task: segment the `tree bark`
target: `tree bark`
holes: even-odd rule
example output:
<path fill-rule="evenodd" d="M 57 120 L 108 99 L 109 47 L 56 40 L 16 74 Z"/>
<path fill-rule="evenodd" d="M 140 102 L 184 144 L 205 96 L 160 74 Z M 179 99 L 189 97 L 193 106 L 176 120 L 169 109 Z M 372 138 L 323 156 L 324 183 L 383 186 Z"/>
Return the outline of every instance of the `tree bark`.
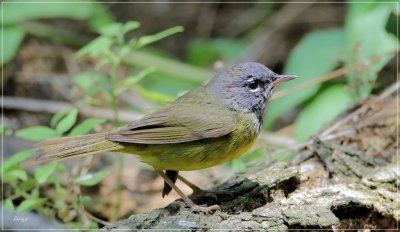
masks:
<path fill-rule="evenodd" d="M 301 148 L 296 150 L 296 155 L 290 163 L 278 162 L 260 164 L 216 187 L 215 190 L 232 191 L 232 195 L 220 195 L 218 199 L 191 197 L 198 204 L 220 204 L 221 210 L 209 215 L 194 212 L 178 199 L 166 207 L 143 214 L 133 215 L 101 230 L 128 229 L 171 229 L 194 230 L 203 229 L 264 230 L 313 229 L 319 228 L 336 230 L 349 229 L 396 229 L 400 216 L 398 191 L 400 171 L 396 154 L 398 147 L 398 100 L 395 95 L 398 87 L 397 83 L 377 97 L 371 98 L 350 111 Z"/>

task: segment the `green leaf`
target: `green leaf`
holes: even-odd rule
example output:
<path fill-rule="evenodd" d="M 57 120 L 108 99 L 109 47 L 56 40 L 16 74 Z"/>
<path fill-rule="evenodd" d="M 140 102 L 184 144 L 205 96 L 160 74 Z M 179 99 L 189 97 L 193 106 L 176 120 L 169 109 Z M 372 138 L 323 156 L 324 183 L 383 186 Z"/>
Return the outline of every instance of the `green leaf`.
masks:
<path fill-rule="evenodd" d="M 51 118 L 50 125 L 53 129 L 57 124 L 67 113 L 67 111 L 61 111 L 63 112 L 59 112 L 52 116 L 54 117 Z"/>
<path fill-rule="evenodd" d="M 386 31 L 386 24 L 395 4 L 391 3 L 375 2 L 371 2 L 366 4 L 350 3 L 345 26 L 346 30 L 347 50 L 347 55 L 346 64 L 349 68 L 348 79 L 350 83 L 356 90 L 357 95 L 361 97 L 366 97 L 372 89 L 378 73 L 391 58 L 395 56 L 398 42 L 395 36 Z M 353 68 L 356 63 L 360 65 L 364 64 L 361 68 L 357 69 Z"/>
<path fill-rule="evenodd" d="M 18 188 L 20 188 L 18 189 L 24 192 L 27 192 L 33 189 L 36 185 L 37 184 L 35 179 L 33 178 L 28 178 L 28 179 L 19 184 Z"/>
<path fill-rule="evenodd" d="M 143 97 L 150 100 L 155 101 L 166 102 L 170 102 L 174 100 L 174 98 L 170 96 L 166 95 L 156 91 L 151 91 L 144 88 L 138 85 L 137 85 L 129 87 L 133 90 L 134 90 L 138 93 Z"/>
<path fill-rule="evenodd" d="M 309 34 L 304 37 L 300 42 L 292 51 L 288 59 L 285 69 L 284 74 L 293 74 L 300 77 L 292 81 L 282 84 L 278 89 L 287 89 L 308 82 L 329 72 L 338 66 L 338 62 L 344 59 L 345 47 L 345 34 L 343 29 L 337 28 L 339 29 L 332 29 L 316 31 Z M 284 113 L 302 103 L 317 93 L 321 85 L 319 84 L 310 86 L 298 92 L 293 92 L 288 95 L 272 101 L 268 107 L 268 111 L 265 120 L 267 126 L 270 126 L 275 119 Z"/>
<path fill-rule="evenodd" d="M 112 39 L 108 37 L 104 36 L 100 36 L 92 41 L 82 48 L 75 54 L 78 58 L 83 56 L 85 55 L 89 55 L 94 58 L 104 54 L 107 50 L 110 50 L 113 43 Z"/>
<path fill-rule="evenodd" d="M 16 131 L 15 135 L 18 137 L 33 141 L 40 141 L 51 138 L 57 137 L 58 135 L 57 131 L 48 127 L 42 126 L 35 126 L 31 127 L 23 129 Z"/>
<path fill-rule="evenodd" d="M 103 35 L 110 36 L 108 37 L 116 36 L 122 32 L 122 25 L 121 23 L 113 22 L 115 23 L 110 23 L 102 26 L 102 27 L 99 28 L 98 32 Z"/>
<path fill-rule="evenodd" d="M 93 186 L 97 184 L 102 181 L 105 177 L 109 175 L 109 171 L 107 170 L 103 170 L 95 173 L 90 173 L 86 175 L 82 176 L 79 177 L 74 180 L 74 183 L 85 186 Z"/>
<path fill-rule="evenodd" d="M 102 57 L 96 64 L 95 69 L 98 70 L 99 70 L 104 66 L 113 62 L 112 61 L 109 57 Z"/>
<path fill-rule="evenodd" d="M 246 43 L 236 39 L 232 39 L 222 38 L 220 39 L 196 40 L 190 43 L 187 52 L 186 56 L 189 63 L 197 66 L 204 67 L 211 66 L 216 60 L 221 60 L 225 63 L 231 63 L 234 57 L 237 57 L 246 47 Z"/>
<path fill-rule="evenodd" d="M 104 119 L 94 118 L 91 118 L 87 119 L 73 129 L 69 134 L 70 136 L 74 136 L 81 135 L 85 134 L 91 131 L 96 125 L 104 123 L 106 120 Z"/>
<path fill-rule="evenodd" d="M 88 205 L 91 201 L 91 197 L 89 196 L 84 196 L 80 195 L 79 198 L 79 200 L 78 200 L 81 205 Z"/>
<path fill-rule="evenodd" d="M 128 21 L 130 22 L 126 22 L 122 27 L 122 33 L 124 34 L 128 32 L 138 28 L 140 27 L 140 23 L 136 21 Z"/>
<path fill-rule="evenodd" d="M 4 174 L 10 170 L 15 169 L 13 168 L 19 167 L 19 164 L 23 161 L 27 159 L 33 155 L 33 150 L 23 150 L 11 156 L 9 159 L 5 160 L 3 164 L 2 165 L 3 174 Z"/>
<path fill-rule="evenodd" d="M 196 41 L 191 42 L 187 50 L 187 59 L 189 63 L 190 64 L 202 67 L 206 67 L 212 64 L 219 58 L 219 54 L 216 48 L 212 42 L 213 40 L 204 41 L 200 40 L 196 40 Z"/>
<path fill-rule="evenodd" d="M 74 77 L 74 83 L 76 84 L 84 91 L 85 95 L 85 101 L 90 100 L 92 100 L 89 98 L 95 94 L 103 92 L 107 87 L 107 76 L 104 75 L 100 73 L 90 73 L 86 72 L 88 73 L 83 73 L 78 75 Z"/>
<path fill-rule="evenodd" d="M 37 207 L 43 204 L 46 200 L 47 199 L 41 198 L 37 198 L 35 199 L 27 199 L 21 202 L 21 204 L 16 208 L 16 212 L 26 212 L 36 208 Z"/>
<path fill-rule="evenodd" d="M 78 74 L 73 77 L 73 82 L 81 88 L 82 90 L 86 90 L 90 88 L 93 84 L 94 74 L 90 72 L 83 72 Z"/>
<path fill-rule="evenodd" d="M 3 201 L 3 207 L 8 210 L 13 211 L 15 210 L 13 203 L 11 199 L 5 199 L 7 200 Z"/>
<path fill-rule="evenodd" d="M 115 92 L 117 96 L 126 90 L 134 86 L 144 78 L 150 74 L 156 71 L 154 67 L 149 67 L 147 68 L 142 70 L 137 74 L 133 76 L 129 76 L 123 80 L 117 83 L 116 89 Z"/>
<path fill-rule="evenodd" d="M 125 45 L 121 45 L 119 49 L 119 56 L 122 57 L 123 57 L 130 52 L 132 48 L 131 47 L 129 44 L 123 44 Z"/>
<path fill-rule="evenodd" d="M 26 2 L 22 3 L 14 2 L 8 2 L 3 4 L 3 24 L 12 24 L 19 23 L 25 21 L 37 19 L 50 18 L 68 18 L 81 20 L 89 18 L 92 12 L 92 8 L 95 3 L 83 3 L 85 4 L 77 3 L 57 3 L 47 2 L 39 3 L 31 2 L 33 3 Z"/>
<path fill-rule="evenodd" d="M 345 86 L 340 84 L 329 87 L 316 96 L 316 98 L 312 100 L 300 114 L 297 119 L 295 123 L 295 135 L 298 140 L 302 141 L 306 140 L 309 136 L 314 134 L 318 132 L 321 128 L 330 122 L 341 113 L 348 108 L 350 104 L 354 103 L 354 99 L 349 92 L 345 90 Z"/>
<path fill-rule="evenodd" d="M 2 52 L 2 56 L 0 59 L 0 64 L 5 64 L 9 62 L 15 56 L 20 45 L 25 34 L 25 32 L 22 27 L 21 27 L 17 25 L 11 25 L 9 26 L 4 26 L 3 29 L 3 37 Z"/>
<path fill-rule="evenodd" d="M 43 184 L 54 172 L 56 168 L 57 164 L 56 162 L 51 162 L 53 163 L 49 163 L 42 166 L 37 167 L 34 171 L 34 176 L 37 181 L 39 184 Z"/>
<path fill-rule="evenodd" d="M 34 188 L 31 192 L 30 197 L 31 195 L 31 198 L 35 199 L 39 198 L 40 194 L 39 192 L 39 188 Z"/>
<path fill-rule="evenodd" d="M 145 46 L 151 43 L 153 43 L 169 36 L 179 32 L 183 32 L 184 30 L 185 29 L 181 26 L 175 26 L 177 27 L 170 28 L 168 29 L 153 35 L 149 35 L 140 37 L 138 41 L 135 45 L 136 46 L 135 48 L 137 49 Z"/>
<path fill-rule="evenodd" d="M 114 18 L 110 11 L 107 10 L 105 6 L 105 5 L 97 3 L 93 5 L 93 11 L 91 16 L 89 20 L 89 25 L 92 30 L 97 31 L 102 26 L 106 24 L 108 24 L 114 21 Z"/>
<path fill-rule="evenodd" d="M 61 198 L 67 195 L 68 192 L 66 188 L 65 190 L 65 188 L 61 186 L 59 182 L 57 182 L 55 183 L 57 196 Z"/>
<path fill-rule="evenodd" d="M 75 123 L 77 118 L 78 112 L 78 110 L 76 109 L 72 109 L 57 125 L 56 128 L 57 133 L 60 135 L 69 130 Z"/>
<path fill-rule="evenodd" d="M 19 179 L 23 181 L 26 181 L 28 178 L 26 171 L 25 171 L 21 169 L 14 169 L 12 170 L 11 170 L 6 173 L 5 174 L 4 178 L 5 182 L 10 183 L 14 182 Z"/>

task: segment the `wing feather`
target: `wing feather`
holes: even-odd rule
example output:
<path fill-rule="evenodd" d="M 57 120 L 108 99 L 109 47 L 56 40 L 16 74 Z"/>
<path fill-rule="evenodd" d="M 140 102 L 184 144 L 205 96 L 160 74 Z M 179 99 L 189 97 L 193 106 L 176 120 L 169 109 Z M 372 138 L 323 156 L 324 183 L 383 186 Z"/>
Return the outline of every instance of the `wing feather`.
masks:
<path fill-rule="evenodd" d="M 146 144 L 165 144 L 189 142 L 209 138 L 214 138 L 226 135 L 233 131 L 236 124 L 236 119 L 230 111 L 218 109 L 218 107 L 209 106 L 205 108 L 192 106 L 180 107 L 180 109 L 190 109 L 188 110 L 178 110 L 173 105 L 131 123 L 125 128 L 107 135 L 105 139 L 115 142 Z"/>

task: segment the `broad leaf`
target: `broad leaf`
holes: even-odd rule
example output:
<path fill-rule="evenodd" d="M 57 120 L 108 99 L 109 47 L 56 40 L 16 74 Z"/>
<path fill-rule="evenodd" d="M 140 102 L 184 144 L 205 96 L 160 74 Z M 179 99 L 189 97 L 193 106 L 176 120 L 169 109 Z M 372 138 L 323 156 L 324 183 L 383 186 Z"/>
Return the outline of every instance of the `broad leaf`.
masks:
<path fill-rule="evenodd" d="M 246 43 L 237 39 L 233 39 L 221 38 L 222 39 L 202 40 L 196 40 L 190 43 L 186 55 L 187 59 L 190 64 L 202 67 L 207 67 L 212 65 L 216 60 L 221 60 L 225 63 L 231 63 L 235 57 L 237 57 L 246 47 Z"/>
<path fill-rule="evenodd" d="M 123 24 L 114 22 L 115 23 L 111 23 L 101 26 L 98 31 L 102 34 L 110 37 L 115 36 L 121 33 L 122 33 L 122 25 Z"/>
<path fill-rule="evenodd" d="M 13 169 L 4 174 L 4 179 L 6 183 L 15 183 L 15 181 L 19 179 L 19 180 L 26 181 L 28 178 L 26 171 L 21 169 Z"/>
<path fill-rule="evenodd" d="M 61 111 L 63 112 L 59 112 L 53 115 L 50 122 L 50 126 L 54 128 L 63 117 L 65 117 L 65 115 L 69 112 L 65 111 Z"/>
<path fill-rule="evenodd" d="M 16 212 L 26 212 L 31 210 L 34 209 L 42 204 L 46 201 L 46 199 L 40 198 L 36 198 L 34 199 L 27 199 L 21 202 L 21 204 L 16 208 Z"/>
<path fill-rule="evenodd" d="M 111 13 L 111 11 L 108 11 L 108 10 L 105 5 L 98 3 L 97 3 L 93 5 L 93 9 L 92 14 L 89 20 L 89 24 L 90 28 L 96 31 L 102 26 L 106 24 L 110 23 L 114 21 L 114 17 Z"/>
<path fill-rule="evenodd" d="M 23 129 L 16 131 L 15 135 L 18 137 L 33 141 L 40 141 L 51 138 L 57 137 L 58 135 L 57 131 L 53 129 L 43 126 L 35 126 L 31 127 Z"/>
<path fill-rule="evenodd" d="M 54 172 L 56 168 L 57 164 L 56 162 L 51 162 L 53 163 L 49 163 L 42 166 L 37 167 L 34 171 L 34 176 L 37 181 L 39 184 L 43 184 Z"/>
<path fill-rule="evenodd" d="M 35 187 L 37 183 L 35 179 L 33 178 L 28 178 L 28 179 L 19 184 L 18 188 L 22 191 L 27 192 L 31 190 Z"/>
<path fill-rule="evenodd" d="M 366 97 L 370 92 L 377 77 L 377 74 L 390 59 L 395 56 L 398 42 L 395 36 L 390 34 L 386 30 L 386 24 L 390 15 L 394 8 L 394 3 L 371 2 L 362 4 L 356 3 L 350 3 L 346 22 L 347 58 L 346 63 L 350 71 L 348 75 L 351 86 L 357 90 L 357 94 L 361 97 Z M 357 69 L 353 68 L 358 65 Z"/>
<path fill-rule="evenodd" d="M 8 2 L 3 4 L 3 24 L 13 24 L 21 22 L 35 19 L 52 18 L 69 18 L 81 20 L 89 18 L 91 14 L 94 3 L 62 3 L 42 2 L 40 3 L 34 2 L 28 3 L 30 2 Z"/>
<path fill-rule="evenodd" d="M 91 118 L 87 119 L 73 129 L 69 134 L 70 136 L 74 136 L 81 135 L 85 134 L 91 131 L 96 125 L 104 123 L 107 120 L 103 119 L 94 118 Z"/>
<path fill-rule="evenodd" d="M 285 68 L 284 74 L 293 74 L 299 77 L 292 81 L 283 84 L 279 89 L 286 89 L 306 83 L 331 71 L 344 59 L 345 43 L 345 34 L 343 29 L 337 28 L 312 32 L 305 37 L 301 41 L 294 49 L 289 56 L 287 64 Z M 317 84 L 308 87 L 300 91 L 291 93 L 288 95 L 272 101 L 268 107 L 268 111 L 266 115 L 266 125 L 270 126 L 275 119 L 284 113 L 302 103 L 315 94 L 319 89 L 321 85 Z"/>
<path fill-rule="evenodd" d="M 60 120 L 56 127 L 56 130 L 59 135 L 61 135 L 65 132 L 69 130 L 75 124 L 77 117 L 78 112 L 77 109 L 72 109 L 64 118 Z"/>
<path fill-rule="evenodd" d="M 7 200 L 3 201 L 3 207 L 8 210 L 13 211 L 15 210 L 14 207 L 13 203 L 11 199 L 5 199 Z"/>
<path fill-rule="evenodd" d="M 85 55 L 89 55 L 92 57 L 96 57 L 104 54 L 106 52 L 104 51 L 110 50 L 113 43 L 112 39 L 108 37 L 102 36 L 99 37 L 93 40 L 85 46 L 79 50 L 76 54 L 76 55 L 78 58 L 83 56 Z"/>
<path fill-rule="evenodd" d="M 4 64 L 10 61 L 15 56 L 24 36 L 25 33 L 22 27 L 15 25 L 11 25 L 9 26 L 4 26 L 3 29 L 3 37 L 2 52 L 2 56 L 0 59 L 0 64 Z"/>
<path fill-rule="evenodd" d="M 309 136 L 314 134 L 318 132 L 321 128 L 330 122 L 341 113 L 348 108 L 350 104 L 354 102 L 354 98 L 352 96 L 349 92 L 345 90 L 345 86 L 337 84 L 326 89 L 316 96 L 302 111 L 298 117 L 295 123 L 295 135 L 298 140 L 302 141 L 306 140 Z"/>
<path fill-rule="evenodd" d="M 19 167 L 19 164 L 23 161 L 27 159 L 33 155 L 33 150 L 23 150 L 25 151 L 21 151 L 11 156 L 9 159 L 5 160 L 3 164 L 2 165 L 3 174 L 4 174 L 10 170 L 11 170 L 14 168 Z"/>

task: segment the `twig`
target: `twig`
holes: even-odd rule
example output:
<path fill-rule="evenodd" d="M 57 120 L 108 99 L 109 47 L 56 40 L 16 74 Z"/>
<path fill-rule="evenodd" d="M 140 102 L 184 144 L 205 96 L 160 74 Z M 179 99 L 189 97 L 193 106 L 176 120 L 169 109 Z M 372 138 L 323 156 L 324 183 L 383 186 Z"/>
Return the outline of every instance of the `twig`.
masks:
<path fill-rule="evenodd" d="M 352 120 L 355 116 L 364 112 L 370 108 L 370 104 L 367 104 L 362 106 L 348 115 L 346 116 L 342 119 L 335 123 L 330 127 L 325 130 L 321 133 L 321 138 L 330 134 L 335 130 L 344 124 L 347 123 Z M 374 100 L 374 102 L 378 100 L 380 101 L 397 91 L 398 87 L 398 82 L 397 82 L 391 86 L 386 90 L 378 97 Z"/>
<path fill-rule="evenodd" d="M 110 223 L 99 218 L 98 218 L 90 213 L 84 209 L 83 209 L 86 214 L 87 217 L 92 220 L 96 222 L 105 226 L 109 226 L 113 224 L 111 223 Z"/>
<path fill-rule="evenodd" d="M 44 100 L 33 99 L 17 97 L 2 96 L 3 101 L 2 108 L 7 109 L 21 110 L 33 112 L 48 113 L 52 114 L 64 111 L 67 111 L 73 107 L 77 107 L 72 104 L 65 102 L 60 102 Z M 83 115 L 90 117 L 98 117 L 113 120 L 113 113 L 111 110 L 103 108 L 95 107 L 88 105 L 84 105 L 79 108 L 79 112 Z M 127 111 L 120 111 L 119 116 L 120 120 L 124 122 L 130 122 L 141 118 L 143 115 Z"/>
<path fill-rule="evenodd" d="M 328 74 L 318 77 L 314 79 L 301 84 L 300 84 L 288 89 L 279 91 L 272 96 L 272 99 L 276 99 L 302 90 L 311 86 L 330 80 L 336 78 L 345 74 L 348 72 L 346 68 L 343 67 L 328 73 Z"/>
<path fill-rule="evenodd" d="M 388 88 L 379 96 L 378 95 L 378 99 L 382 100 L 387 97 L 393 94 L 398 91 L 399 87 L 399 81 L 393 84 Z"/>
<path fill-rule="evenodd" d="M 294 138 L 286 136 L 280 135 L 279 133 L 275 132 L 263 132 L 265 131 L 261 132 L 259 136 L 259 140 L 264 142 L 265 141 L 266 143 L 275 145 L 280 146 L 288 146 L 292 145 L 296 143 L 296 141 Z"/>
<path fill-rule="evenodd" d="M 306 82 L 285 90 L 278 91 L 273 95 L 272 99 L 275 99 L 286 96 L 295 92 L 297 92 L 312 86 L 341 76 L 346 74 L 351 70 L 357 68 L 357 66 L 361 64 L 366 61 L 370 61 L 376 59 L 378 55 L 373 55 L 368 58 L 355 62 L 346 67 L 343 67 L 330 72 L 322 76 L 318 77 Z M 398 88 L 394 85 L 385 91 L 386 92 L 393 93 L 390 89 L 394 89 Z M 383 98 L 386 96 L 384 92 L 378 97 Z"/>

